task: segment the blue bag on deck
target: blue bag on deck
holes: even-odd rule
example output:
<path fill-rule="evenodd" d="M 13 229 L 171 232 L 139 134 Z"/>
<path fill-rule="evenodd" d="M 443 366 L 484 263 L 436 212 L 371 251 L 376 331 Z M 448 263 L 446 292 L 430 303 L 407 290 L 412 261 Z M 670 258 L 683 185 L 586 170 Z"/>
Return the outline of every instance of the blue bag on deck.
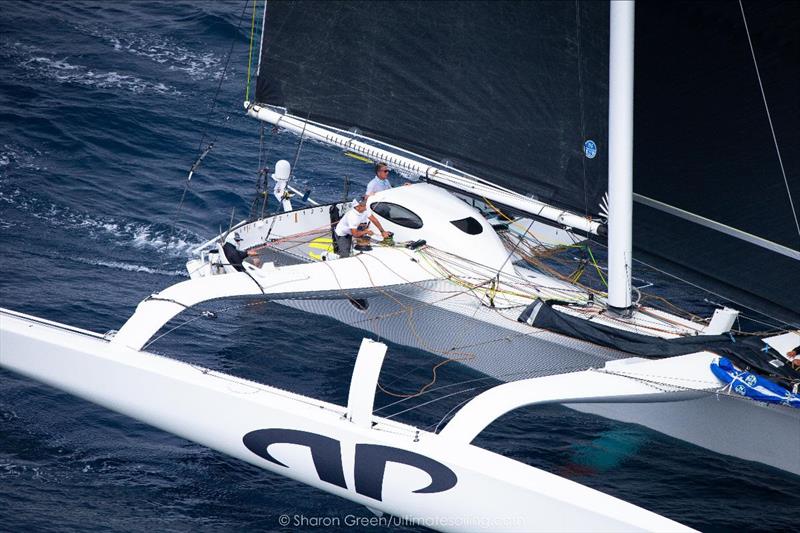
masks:
<path fill-rule="evenodd" d="M 797 395 L 765 378 L 749 372 L 736 369 L 729 359 L 720 356 L 718 361 L 711 363 L 711 369 L 715 376 L 729 384 L 732 391 L 737 394 L 759 401 L 774 403 L 800 408 L 800 396 Z"/>

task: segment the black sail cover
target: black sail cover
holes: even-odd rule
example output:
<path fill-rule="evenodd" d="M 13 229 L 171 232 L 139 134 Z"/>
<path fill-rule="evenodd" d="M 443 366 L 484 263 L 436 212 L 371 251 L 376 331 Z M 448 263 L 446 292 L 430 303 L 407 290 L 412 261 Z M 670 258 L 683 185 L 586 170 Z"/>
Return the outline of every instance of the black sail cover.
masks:
<path fill-rule="evenodd" d="M 285 107 L 294 115 L 350 129 L 438 160 L 450 160 L 456 167 L 544 201 L 592 214 L 607 188 L 607 146 L 609 6 L 604 2 L 403 1 L 335 2 L 269 0 L 255 101 Z M 738 1 L 641 2 L 636 5 L 634 187 L 637 193 L 800 252 L 800 232 L 795 225 L 786 185 L 800 208 L 800 115 L 797 96 L 800 92 L 800 11 L 798 2 L 743 2 L 787 180 L 783 179 Z M 635 209 L 634 242 L 640 249 L 764 299 L 795 318 L 800 297 L 800 262 L 638 203 Z M 595 142 L 598 152 L 590 159 L 583 150 L 587 139 Z"/>
<path fill-rule="evenodd" d="M 518 320 L 531 324 L 535 327 L 545 329 L 646 358 L 657 359 L 706 351 L 730 358 L 742 369 L 749 369 L 774 380 L 783 386 L 789 388 L 800 381 L 800 371 L 757 336 L 709 335 L 691 336 L 667 339 L 632 332 L 596 323 L 557 311 L 549 302 L 537 301 L 527 307 Z"/>

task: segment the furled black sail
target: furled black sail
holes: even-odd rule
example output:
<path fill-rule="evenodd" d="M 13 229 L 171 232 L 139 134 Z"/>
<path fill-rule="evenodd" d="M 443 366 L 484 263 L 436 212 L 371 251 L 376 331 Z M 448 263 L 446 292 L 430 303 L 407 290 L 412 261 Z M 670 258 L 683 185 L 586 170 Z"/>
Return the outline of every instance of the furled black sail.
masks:
<path fill-rule="evenodd" d="M 321 2 L 269 0 L 256 101 L 286 107 L 292 114 L 347 128 L 356 127 L 368 135 L 439 160 L 449 159 L 459 168 L 518 191 L 581 212 L 597 213 L 598 201 L 607 188 L 608 4 L 600 2 Z M 635 96 L 634 188 L 641 201 L 653 200 L 737 229 L 800 254 L 800 244 L 755 72 L 738 2 L 694 2 L 637 4 Z M 634 225 L 635 245 L 651 254 L 764 299 L 800 324 L 796 314 L 800 292 L 800 261 L 725 234 L 667 212 L 637 202 Z M 744 2 L 790 189 L 800 208 L 800 167 L 798 102 L 800 17 L 797 2 Z M 582 145 L 591 138 L 599 147 L 594 158 L 585 157 Z"/>
<path fill-rule="evenodd" d="M 694 353 L 702 351 L 710 351 L 730 358 L 741 368 L 749 368 L 776 381 L 783 387 L 791 388 L 793 384 L 800 381 L 800 370 L 786 362 L 785 358 L 756 336 L 712 335 L 700 335 L 666 339 L 638 333 L 604 325 L 566 314 L 556 309 L 549 302 L 535 301 L 527 307 L 520 317 L 520 322 L 527 322 L 533 326 L 588 341 L 594 344 L 616 349 L 631 354 L 647 358 L 658 359 Z"/>

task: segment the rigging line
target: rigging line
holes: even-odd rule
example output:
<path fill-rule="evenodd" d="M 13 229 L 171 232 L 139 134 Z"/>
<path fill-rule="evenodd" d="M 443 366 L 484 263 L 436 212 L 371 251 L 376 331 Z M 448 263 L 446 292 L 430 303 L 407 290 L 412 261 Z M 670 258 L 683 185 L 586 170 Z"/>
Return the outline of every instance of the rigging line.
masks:
<path fill-rule="evenodd" d="M 573 366 L 575 367 L 556 368 L 511 372 L 494 375 L 486 375 L 482 377 L 449 384 L 428 390 L 427 394 L 455 386 L 465 385 L 474 382 L 492 380 L 500 383 L 490 383 L 459 390 L 430 400 L 422 404 L 412 406 L 384 417 L 388 419 L 463 393 L 488 389 L 515 381 L 549 376 L 559 374 L 567 374 L 591 370 L 596 370 L 592 367 L 582 366 Z M 451 412 L 478 396 L 476 395 L 461 402 L 447 413 L 436 425 L 437 429 Z M 403 403 L 414 398 L 402 398 L 375 410 L 377 412 Z M 435 424 L 430 424 L 423 429 L 433 428 Z M 513 376 L 519 379 L 504 379 Z"/>
<path fill-rule="evenodd" d="M 535 252 L 535 250 L 529 253 L 525 260 L 540 271 L 556 278 L 561 279 L 583 289 L 584 291 L 600 297 L 605 297 L 606 293 L 592 287 L 587 283 L 580 283 L 578 279 L 572 279 L 566 276 L 554 268 L 544 263 Z M 587 246 L 582 248 L 584 255 L 590 258 L 598 276 L 600 282 L 607 287 L 607 284 L 604 278 L 600 267 L 591 252 L 590 248 Z M 569 265 L 567 261 L 561 260 L 553 255 L 547 255 L 543 259 L 550 259 L 560 265 L 565 267 Z M 585 271 L 586 263 L 582 260 L 579 268 L 582 276 Z M 561 250 L 554 250 L 557 252 Z"/>
<path fill-rule="evenodd" d="M 328 268 L 336 283 L 338 287 L 340 292 L 351 302 L 352 302 L 358 299 L 353 297 L 349 291 L 343 287 L 338 277 L 334 268 L 330 265 L 328 261 L 322 261 L 323 264 Z M 368 316 L 366 319 L 360 321 L 358 322 L 368 321 L 370 320 Z"/>
<path fill-rule="evenodd" d="M 655 271 L 700 290 L 706 293 L 731 303 L 735 305 L 739 308 L 746 309 L 760 316 L 774 320 L 783 327 L 796 328 L 800 328 L 800 322 L 796 323 L 792 323 L 769 315 L 750 306 L 729 297 L 713 291 L 707 288 L 687 280 L 669 272 L 659 268 L 640 259 L 634 258 L 634 263 L 639 263 Z M 780 326 L 773 325 L 762 322 L 762 324 L 771 326 L 777 329 L 785 329 Z M 601 242 L 596 242 L 597 245 L 603 246 Z M 750 321 L 754 319 L 747 317 Z"/>
<path fill-rule="evenodd" d="M 594 256 L 589 246 L 586 246 L 586 249 L 590 258 L 591 258 L 592 263 L 595 268 L 600 279 L 605 286 L 608 287 L 608 284 L 603 275 L 601 269 Z"/>
<path fill-rule="evenodd" d="M 760 89 L 774 144 L 783 179 L 784 181 L 794 220 L 798 235 L 800 238 L 800 225 L 786 174 L 781 155 L 766 97 L 755 54 L 742 2 L 742 0 L 739 0 L 739 5 L 741 12 L 754 65 Z"/>
<path fill-rule="evenodd" d="M 474 397 L 472 398 L 467 398 L 463 400 L 446 412 L 436 424 L 427 426 L 425 429 L 432 428 L 433 433 L 438 433 L 440 427 L 445 421 L 450 419 L 450 415 L 459 410 L 466 404 L 471 401 Z"/>
<path fill-rule="evenodd" d="M 304 122 L 294 160 L 291 168 L 291 172 L 288 178 L 287 183 L 287 188 L 295 174 L 297 165 L 301 151 L 304 141 L 304 135 L 313 106 L 313 102 L 309 107 L 309 110 L 307 114 L 306 121 Z"/>
<path fill-rule="evenodd" d="M 176 330 L 190 323 L 195 321 L 200 318 L 206 316 L 201 313 L 188 319 L 181 323 L 166 331 L 160 335 L 152 339 L 144 345 L 141 349 L 141 351 L 145 351 L 154 343 L 160 339 L 170 334 Z M 174 302 L 180 304 L 180 302 Z"/>
<path fill-rule="evenodd" d="M 446 251 L 427 245 L 421 250 L 429 255 L 434 257 L 441 262 L 446 262 L 450 264 L 457 264 L 463 269 L 468 267 L 460 265 L 467 265 L 472 267 L 472 271 L 478 277 L 482 279 L 487 276 L 488 271 L 494 272 L 495 268 L 488 265 L 484 265 L 475 261 L 461 257 Z M 528 280 L 516 274 L 504 273 L 503 276 L 508 280 L 516 281 L 517 283 L 528 284 Z"/>
<path fill-rule="evenodd" d="M 226 77 L 236 39 L 232 38 L 224 67 L 212 101 L 212 106 L 209 112 L 208 117 L 207 127 L 211 120 L 211 118 L 216 110 L 216 106 L 219 99 L 219 93 L 220 95 L 222 85 Z M 242 24 L 247 7 L 249 3 L 249 0 L 245 0 L 245 1 L 236 32 L 238 34 Z M 202 147 L 202 143 L 205 136 L 205 131 L 201 138 L 200 147 Z M 216 137 L 213 138 L 212 143 L 216 141 Z"/>
<path fill-rule="evenodd" d="M 457 361 L 462 361 L 462 359 L 445 358 L 431 368 L 431 380 L 420 388 L 416 391 L 418 392 L 406 394 L 393 392 L 387 389 L 378 380 L 377 386 L 383 393 L 391 397 L 407 399 L 415 398 L 427 393 L 429 388 L 435 384 L 438 378 L 438 369 L 446 364 Z M 416 368 L 421 368 L 421 364 L 420 366 Z"/>
<path fill-rule="evenodd" d="M 256 192 L 251 207 L 249 217 L 250 221 L 256 218 L 258 203 L 261 197 L 262 189 L 262 178 L 264 182 L 263 186 L 265 197 L 267 192 L 267 180 L 264 170 L 264 131 L 265 127 L 262 121 L 259 125 L 259 154 L 256 185 Z"/>
<path fill-rule="evenodd" d="M 268 206 L 269 196 L 269 175 L 268 160 L 273 143 L 275 139 L 275 128 L 270 129 L 270 133 L 269 140 L 265 143 L 264 139 L 265 133 L 265 124 L 261 122 L 259 132 L 259 157 L 257 175 L 256 193 L 251 208 L 250 219 L 255 220 L 258 216 L 258 203 L 263 193 L 263 199 L 260 218 L 264 218 L 264 214 Z M 263 191 L 260 189 L 263 185 Z"/>
<path fill-rule="evenodd" d="M 249 97 L 251 81 L 252 60 L 253 52 L 253 46 L 255 30 L 255 22 L 256 16 L 257 0 L 253 0 L 253 11 L 251 23 L 250 41 L 249 46 L 248 64 L 246 86 L 246 90 L 245 101 L 249 101 Z"/>
<path fill-rule="evenodd" d="M 461 391 L 477 390 L 483 388 L 489 388 L 511 382 L 520 380 L 546 376 L 557 374 L 564 374 L 578 372 L 588 370 L 592 368 L 584 365 L 579 366 L 565 367 L 555 367 L 524 370 L 520 371 L 499 373 L 490 375 L 486 374 L 480 377 L 439 386 L 425 392 L 429 394 L 446 389 L 478 382 L 490 380 L 494 382 L 489 384 L 476 386 L 470 389 L 461 389 Z M 384 410 L 406 402 L 414 398 L 406 397 L 394 401 L 390 403 L 375 409 L 374 414 Z M 409 374 L 411 370 L 405 374 L 392 381 L 392 383 Z M 417 366 L 414 370 L 422 367 Z"/>
<path fill-rule="evenodd" d="M 531 219 L 531 222 L 528 227 L 525 231 L 520 237 L 516 244 L 507 257 L 504 262 L 498 270 L 496 275 L 499 279 L 499 274 L 508 262 L 510 258 L 514 255 L 525 237 L 525 236 L 531 229 L 535 219 Z"/>
<path fill-rule="evenodd" d="M 443 385 L 429 390 L 426 392 L 429 394 L 446 389 L 459 386 L 463 386 L 471 383 L 490 380 L 494 382 L 499 381 L 494 377 L 485 375 L 481 377 Z M 375 414 L 384 410 L 408 401 L 414 399 L 413 398 L 406 398 L 401 398 L 375 409 L 372 414 Z M 490 386 L 494 386 L 494 383 L 487 385 Z M 399 377 L 406 377 L 404 375 Z M 466 390 L 465 388 L 460 390 Z"/>
<path fill-rule="evenodd" d="M 206 118 L 205 127 L 200 139 L 197 151 L 200 155 L 191 169 L 184 183 L 184 187 L 178 207 L 170 224 L 170 240 L 174 233 L 174 229 L 183 206 L 184 202 L 192 176 L 202 160 L 211 149 L 216 141 L 216 137 L 210 142 L 208 147 L 204 151 L 203 146 L 212 117 L 216 107 L 222 84 L 226 75 L 236 40 L 232 37 L 225 64 L 212 100 L 212 105 Z M 237 28 L 237 34 L 241 26 L 248 5 L 250 0 L 245 0 Z"/>
<path fill-rule="evenodd" d="M 267 0 L 264 0 L 264 6 L 261 23 L 261 31 L 259 45 L 259 50 L 257 66 L 256 71 L 256 79 L 260 76 L 261 59 L 263 55 L 263 47 L 265 31 L 266 23 Z M 257 85 L 256 91 L 258 87 Z"/>
<path fill-rule="evenodd" d="M 754 336 L 758 336 L 760 337 L 774 335 L 776 330 L 780 330 L 784 329 L 773 324 L 759 320 L 755 318 L 746 315 L 742 316 L 741 313 L 737 318 L 738 328 L 736 332 L 742 335 Z M 741 326 L 738 322 L 742 319 L 771 328 L 771 330 L 752 332 L 746 332 L 741 330 Z"/>
<path fill-rule="evenodd" d="M 417 330 L 416 324 L 413 314 L 415 306 L 404 304 L 399 300 L 390 294 L 387 290 L 377 287 L 380 292 L 386 297 L 392 300 L 403 309 L 398 313 L 406 316 L 406 325 L 417 341 L 422 349 L 446 358 L 444 362 L 434 366 L 432 370 L 433 374 L 433 378 L 431 382 L 425 385 L 425 387 L 412 396 L 416 396 L 422 393 L 436 381 L 436 371 L 439 367 L 448 362 L 469 360 L 474 358 L 474 355 L 467 352 L 459 352 L 452 349 L 446 350 L 438 350 L 427 343 Z M 462 358 L 447 357 L 456 354 L 460 354 L 466 356 Z M 383 388 L 381 389 L 388 394 L 398 396 L 404 396 L 391 393 Z M 387 315 L 382 315 L 375 318 L 382 318 Z"/>
<path fill-rule="evenodd" d="M 426 406 L 453 396 L 474 390 L 482 388 L 483 387 L 475 387 L 471 389 L 464 389 L 450 393 L 446 395 L 429 400 L 418 405 L 409 407 L 405 409 L 395 413 L 393 413 L 384 417 L 388 420 L 396 417 L 403 414 Z"/>
<path fill-rule="evenodd" d="M 673 309 L 673 312 L 678 311 L 685 314 L 692 319 L 702 319 L 694 314 L 673 304 L 664 297 L 652 294 L 645 293 L 643 298 L 653 298 L 658 300 Z M 707 293 L 722 297 L 701 286 L 692 284 L 687 281 L 665 271 L 661 270 L 638 259 L 633 259 L 637 262 L 663 274 L 668 275 L 680 281 L 693 286 Z M 529 250 L 530 257 L 523 257 L 527 262 L 533 266 L 538 266 L 539 270 L 544 269 L 548 272 L 557 277 L 561 277 L 559 273 L 539 263 L 538 261 L 534 262 L 532 257 L 539 255 Z M 749 316 L 745 318 L 751 321 L 765 325 L 775 329 L 780 329 L 779 326 L 761 321 Z M 729 301 L 738 305 L 743 308 L 754 311 L 763 316 L 769 316 L 756 310 L 743 305 L 728 298 L 724 298 Z M 592 261 L 599 276 L 601 281 L 605 281 L 597 263 L 592 255 Z M 592 292 L 602 295 L 603 294 L 580 284 L 576 283 L 575 284 L 583 287 Z M 603 244 L 593 240 L 600 246 Z M 786 323 L 782 322 L 785 325 L 791 325 Z"/>
<path fill-rule="evenodd" d="M 421 404 L 412 406 L 398 412 L 385 416 L 386 419 L 391 419 L 400 415 L 440 401 L 456 395 L 474 391 L 493 387 L 493 384 L 487 384 L 466 389 L 462 389 L 430 400 Z M 436 430 L 449 414 L 474 398 L 465 399 L 445 414 L 436 426 Z M 557 373 L 569 373 L 587 370 L 592 370 L 592 368 L 580 367 L 573 367 L 573 369 L 567 369 L 567 372 L 559 371 Z M 399 403 L 409 398 L 405 398 L 392 403 L 392 405 Z M 439 390 L 448 386 L 444 386 L 432 390 Z M 426 429 L 435 426 L 432 424 L 424 428 Z M 530 375 L 536 375 L 536 372 L 531 372 Z M 515 374 L 525 374 L 520 372 Z"/>

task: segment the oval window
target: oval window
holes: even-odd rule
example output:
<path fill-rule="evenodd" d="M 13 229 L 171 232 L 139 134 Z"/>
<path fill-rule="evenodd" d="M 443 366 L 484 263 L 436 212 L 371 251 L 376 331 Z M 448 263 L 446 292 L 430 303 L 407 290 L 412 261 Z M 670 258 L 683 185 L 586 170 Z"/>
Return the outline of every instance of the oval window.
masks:
<path fill-rule="evenodd" d="M 354 299 L 350 298 L 349 301 L 351 305 L 360 311 L 366 311 L 369 306 L 369 302 L 365 299 Z"/>
<path fill-rule="evenodd" d="M 483 229 L 479 221 L 472 217 L 468 217 L 463 219 L 451 221 L 450 222 L 459 229 L 464 232 L 471 235 L 476 235 L 482 233 Z"/>
<path fill-rule="evenodd" d="M 420 217 L 411 211 L 397 204 L 385 202 L 377 202 L 370 206 L 371 210 L 376 214 L 389 221 L 401 226 L 413 229 L 417 229 L 422 228 L 423 223 Z"/>

